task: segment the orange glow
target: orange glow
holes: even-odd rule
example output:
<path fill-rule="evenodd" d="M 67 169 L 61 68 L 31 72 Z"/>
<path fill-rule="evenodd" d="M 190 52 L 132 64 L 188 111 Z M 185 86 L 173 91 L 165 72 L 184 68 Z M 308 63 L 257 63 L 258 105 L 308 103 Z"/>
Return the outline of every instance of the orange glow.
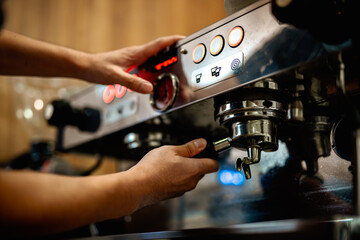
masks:
<path fill-rule="evenodd" d="M 116 84 L 115 87 L 115 97 L 120 99 L 121 98 L 125 95 L 127 88 L 118 84 Z"/>
<path fill-rule="evenodd" d="M 113 100 L 115 96 L 115 87 L 113 85 L 109 85 L 104 89 L 103 94 L 103 101 L 106 103 L 111 103 Z"/>
<path fill-rule="evenodd" d="M 120 99 L 124 97 L 127 91 L 128 92 L 133 92 L 133 91 L 124 86 L 117 84 L 113 85 L 109 85 L 104 89 L 102 99 L 103 97 L 103 101 L 108 104 L 110 103 L 116 98 Z"/>
<path fill-rule="evenodd" d="M 156 70 L 160 70 L 164 67 L 166 67 L 176 62 L 177 62 L 178 58 L 175 56 L 171 58 L 160 63 L 155 66 L 155 67 Z"/>
<path fill-rule="evenodd" d="M 134 68 L 135 70 L 137 66 L 135 65 L 133 65 L 129 67 L 126 71 L 128 73 L 134 70 Z"/>
<path fill-rule="evenodd" d="M 235 47 L 239 46 L 242 41 L 243 41 L 244 35 L 244 31 L 242 27 L 238 26 L 235 26 L 230 32 L 228 36 L 228 43 L 230 47 Z M 235 39 L 234 39 L 231 37 L 237 34 L 238 32 L 239 36 L 235 37 Z M 235 40 L 237 41 L 234 41 Z"/>
<path fill-rule="evenodd" d="M 194 63 L 199 63 L 205 58 L 206 50 L 205 45 L 201 43 L 197 45 L 193 50 L 192 55 L 192 59 Z M 201 56 L 196 56 L 196 52 L 200 50 L 197 49 L 201 49 Z"/>

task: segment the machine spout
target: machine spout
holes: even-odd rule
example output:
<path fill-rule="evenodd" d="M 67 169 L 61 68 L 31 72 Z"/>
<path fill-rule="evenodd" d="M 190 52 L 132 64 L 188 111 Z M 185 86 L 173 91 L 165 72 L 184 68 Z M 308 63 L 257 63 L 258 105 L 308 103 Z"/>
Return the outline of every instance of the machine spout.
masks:
<path fill-rule="evenodd" d="M 259 147 L 250 147 L 248 150 L 248 157 L 244 157 L 243 159 L 239 158 L 237 159 L 236 164 L 236 168 L 238 171 L 242 171 L 243 169 L 246 179 L 250 179 L 251 177 L 251 171 L 249 165 L 260 162 L 261 150 Z"/>

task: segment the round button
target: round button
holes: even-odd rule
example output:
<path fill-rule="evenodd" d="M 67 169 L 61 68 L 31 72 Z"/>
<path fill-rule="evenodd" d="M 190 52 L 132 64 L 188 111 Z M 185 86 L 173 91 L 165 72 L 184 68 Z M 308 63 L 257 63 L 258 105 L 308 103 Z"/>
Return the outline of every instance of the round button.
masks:
<path fill-rule="evenodd" d="M 179 90 L 179 81 L 175 74 L 167 73 L 162 73 L 164 74 L 159 75 L 155 81 L 154 84 L 154 88 L 153 92 L 150 96 L 150 103 L 154 109 L 158 110 L 162 112 L 163 112 L 171 108 L 173 104 L 174 103 Z"/>
<path fill-rule="evenodd" d="M 230 47 L 237 47 L 242 42 L 244 35 L 244 31 L 242 27 L 238 26 L 235 26 L 230 32 L 228 36 L 228 43 Z"/>
<path fill-rule="evenodd" d="M 209 48 L 210 53 L 214 56 L 220 54 L 223 49 L 224 45 L 224 38 L 220 35 L 216 35 L 211 41 Z"/>
<path fill-rule="evenodd" d="M 206 49 L 204 44 L 201 43 L 197 45 L 194 49 L 192 53 L 192 58 L 194 63 L 200 63 L 205 57 L 206 53 Z"/>

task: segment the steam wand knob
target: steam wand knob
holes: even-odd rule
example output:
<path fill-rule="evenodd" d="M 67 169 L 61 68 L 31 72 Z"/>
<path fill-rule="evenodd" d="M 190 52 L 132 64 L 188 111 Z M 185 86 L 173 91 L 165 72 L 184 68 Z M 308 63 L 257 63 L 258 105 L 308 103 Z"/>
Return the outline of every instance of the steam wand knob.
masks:
<path fill-rule="evenodd" d="M 82 109 L 75 108 L 70 105 L 70 103 L 64 100 L 54 100 L 45 107 L 44 116 L 47 121 L 49 125 L 55 126 L 59 128 L 63 128 L 67 125 L 75 126 L 82 131 L 92 132 L 96 132 L 100 126 L 101 120 L 101 115 L 99 110 L 94 109 L 86 107 Z"/>

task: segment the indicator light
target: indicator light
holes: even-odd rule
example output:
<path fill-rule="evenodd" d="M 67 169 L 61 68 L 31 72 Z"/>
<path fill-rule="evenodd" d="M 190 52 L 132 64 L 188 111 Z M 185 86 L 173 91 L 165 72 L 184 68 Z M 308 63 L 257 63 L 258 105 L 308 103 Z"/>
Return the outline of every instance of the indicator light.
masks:
<path fill-rule="evenodd" d="M 109 85 L 104 89 L 102 97 L 104 102 L 108 104 L 112 102 L 115 98 L 120 99 L 124 97 L 127 91 L 128 92 L 134 92 L 124 86 L 117 84 L 114 85 Z"/>
<path fill-rule="evenodd" d="M 165 67 L 167 67 L 171 65 L 176 62 L 177 62 L 178 58 L 175 56 L 162 62 L 156 65 L 155 64 L 155 69 L 159 71 L 160 70 Z"/>
<path fill-rule="evenodd" d="M 235 26 L 230 32 L 228 36 L 228 42 L 229 46 L 234 48 L 235 47 L 239 46 L 242 41 L 244 37 L 244 31 L 242 27 L 238 26 Z"/>
<path fill-rule="evenodd" d="M 217 35 L 212 39 L 209 48 L 209 52 L 210 50 L 211 55 L 215 56 L 219 54 L 220 54 L 223 49 L 224 45 L 224 40 L 222 36 L 221 35 Z"/>
<path fill-rule="evenodd" d="M 120 99 L 125 95 L 127 88 L 121 85 L 117 84 L 115 86 L 115 97 Z"/>
<path fill-rule="evenodd" d="M 204 44 L 201 43 L 197 45 L 193 50 L 192 55 L 192 59 L 194 63 L 199 63 L 205 58 L 206 52 L 206 48 Z"/>
<path fill-rule="evenodd" d="M 109 85 L 104 89 L 103 94 L 103 101 L 108 104 L 112 102 L 115 96 L 115 87 L 113 85 Z"/>

